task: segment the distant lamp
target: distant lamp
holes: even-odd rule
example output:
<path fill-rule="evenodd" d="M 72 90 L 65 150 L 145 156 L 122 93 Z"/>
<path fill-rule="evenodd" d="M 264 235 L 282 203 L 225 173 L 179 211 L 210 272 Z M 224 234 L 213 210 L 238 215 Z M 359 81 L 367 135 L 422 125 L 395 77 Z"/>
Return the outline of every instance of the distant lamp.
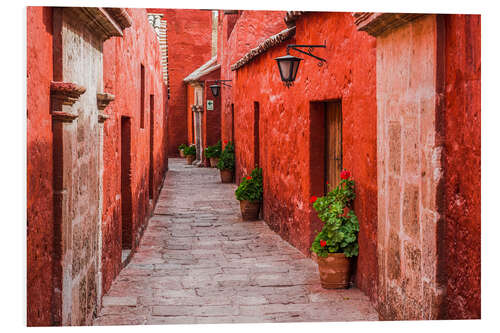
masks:
<path fill-rule="evenodd" d="M 211 88 L 212 94 L 215 98 L 216 97 L 219 95 L 221 86 L 217 83 L 222 83 L 222 85 L 229 87 L 231 87 L 232 86 L 225 83 L 223 82 L 231 82 L 231 80 L 215 80 L 215 84 L 209 86 L 210 90 Z"/>
<path fill-rule="evenodd" d="M 300 61 L 304 59 L 290 55 L 290 49 L 293 49 L 299 52 L 307 55 L 319 60 L 318 66 L 322 66 L 326 60 L 317 56 L 316 56 L 311 53 L 313 48 L 326 48 L 326 43 L 323 45 L 299 45 L 291 44 L 287 46 L 287 55 L 273 59 L 277 61 L 281 79 L 288 88 L 293 85 L 297 75 Z M 305 48 L 305 47 L 309 48 L 307 52 L 299 49 L 300 48 Z"/>
<path fill-rule="evenodd" d="M 216 97 L 219 95 L 220 89 L 220 85 L 216 84 L 209 86 L 212 92 L 212 94 L 215 98 Z"/>

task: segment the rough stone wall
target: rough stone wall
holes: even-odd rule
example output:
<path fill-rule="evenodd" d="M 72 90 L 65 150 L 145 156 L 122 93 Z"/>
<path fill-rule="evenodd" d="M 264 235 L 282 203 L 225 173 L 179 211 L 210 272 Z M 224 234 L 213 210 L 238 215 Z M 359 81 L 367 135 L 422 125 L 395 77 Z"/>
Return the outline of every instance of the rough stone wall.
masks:
<path fill-rule="evenodd" d="M 168 51 L 168 65 L 170 89 L 170 95 L 168 115 L 168 153 L 170 157 L 178 156 L 178 146 L 183 143 L 187 143 L 187 124 L 186 113 L 187 104 L 186 86 L 182 80 L 194 70 L 206 62 L 211 59 L 212 45 L 211 23 L 212 17 L 212 11 L 151 8 L 147 12 L 164 14 L 163 19 L 167 21 Z"/>
<path fill-rule="evenodd" d="M 481 51 L 481 19 L 479 15 L 445 15 L 446 27 L 446 84 L 445 97 L 446 101 L 445 128 L 446 137 L 445 142 L 444 176 L 446 180 L 445 191 L 447 274 L 447 318 L 481 318 L 481 207 Z"/>
<path fill-rule="evenodd" d="M 439 133 L 440 121 L 438 116 L 441 111 L 438 98 L 440 81 L 439 72 L 440 60 L 438 56 L 441 41 L 439 35 L 440 26 L 435 15 L 428 15 L 377 37 L 377 79 L 378 135 L 377 139 L 378 157 L 378 238 L 379 290 L 378 310 L 382 318 L 397 320 L 437 319 L 441 314 L 444 290 L 442 284 L 439 252 L 442 235 L 439 229 L 443 222 L 439 202 L 439 185 L 442 181 L 442 168 L 441 159 L 443 148 Z"/>
<path fill-rule="evenodd" d="M 107 291 L 121 268 L 121 253 L 122 249 L 121 238 L 121 184 L 120 180 L 121 168 L 121 116 L 131 117 L 131 176 L 133 224 L 133 249 L 138 243 L 141 231 L 145 228 L 147 220 L 152 211 L 153 204 L 156 200 L 167 165 L 165 144 L 166 126 L 164 95 L 165 91 L 162 78 L 161 55 L 157 38 L 153 29 L 147 19 L 146 9 L 126 9 L 133 20 L 132 26 L 125 30 L 123 38 L 111 38 L 104 43 L 104 79 L 105 91 L 116 95 L 115 99 L 105 110 L 110 117 L 104 124 L 103 210 L 102 227 L 103 247 L 102 262 L 103 292 Z M 149 202 L 149 169 L 150 157 L 149 153 L 150 137 L 150 95 L 154 95 L 154 185 L 153 202 Z M 144 128 L 140 128 L 141 78 L 141 63 L 145 69 Z"/>
<path fill-rule="evenodd" d="M 27 326 L 49 326 L 52 322 L 51 311 L 53 252 L 54 231 L 53 226 L 53 193 L 52 152 L 52 119 L 50 115 L 50 82 L 52 78 L 52 9 L 45 7 L 27 7 L 27 150 Z"/>
<path fill-rule="evenodd" d="M 376 254 L 377 214 L 377 180 L 375 64 L 375 38 L 356 30 L 351 15 L 346 13 L 311 13 L 298 18 L 295 38 L 286 41 L 262 54 L 235 72 L 231 97 L 223 96 L 223 103 L 235 103 L 235 112 L 237 180 L 251 172 L 254 166 L 254 102 L 259 102 L 260 112 L 260 164 L 263 169 L 264 187 L 264 220 L 282 237 L 303 252 L 309 254 L 309 249 L 316 232 L 321 226 L 309 201 L 311 195 L 323 195 L 324 185 L 324 174 L 316 171 L 324 164 L 322 146 L 324 137 L 316 137 L 317 132 L 322 130 L 322 118 L 318 114 L 314 102 L 341 99 L 343 118 L 343 167 L 351 171 L 356 182 L 357 196 L 354 206 L 360 222 L 358 269 L 356 275 L 356 284 L 374 300 L 376 296 L 377 265 Z M 315 59 L 304 56 L 294 87 L 286 88 L 281 81 L 275 58 L 286 54 L 286 44 L 320 44 L 326 41 L 326 49 L 317 49 L 313 52 L 328 61 L 320 68 Z M 222 139 L 230 138 L 230 121 L 227 110 L 227 105 L 223 105 L 225 111 L 222 120 Z M 238 20 L 229 39 L 240 35 Z M 229 55 L 223 55 L 225 60 L 237 61 Z M 276 17 L 282 24 L 284 15 Z"/>
<path fill-rule="evenodd" d="M 230 66 L 252 48 L 256 47 L 262 41 L 286 28 L 286 25 L 283 20 L 286 12 L 282 11 L 237 11 L 233 14 L 224 14 L 224 11 L 219 11 L 218 58 L 221 65 L 221 79 L 226 79 L 235 81 L 237 73 L 230 70 Z M 231 135 L 232 126 L 231 117 L 231 104 L 234 103 L 233 96 L 233 89 L 228 88 L 221 92 L 221 133 L 223 140 L 232 140 Z M 235 109 L 235 114 L 239 111 Z"/>

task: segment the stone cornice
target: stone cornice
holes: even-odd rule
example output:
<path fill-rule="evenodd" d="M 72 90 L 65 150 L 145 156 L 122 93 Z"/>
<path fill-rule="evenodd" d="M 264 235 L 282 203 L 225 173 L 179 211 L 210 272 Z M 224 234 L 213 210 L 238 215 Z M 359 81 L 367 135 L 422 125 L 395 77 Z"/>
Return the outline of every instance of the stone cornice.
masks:
<path fill-rule="evenodd" d="M 99 113 L 98 116 L 98 122 L 100 123 L 104 123 L 108 118 L 109 120 L 110 116 L 106 114 L 102 113 Z"/>
<path fill-rule="evenodd" d="M 387 31 L 391 30 L 403 25 L 416 19 L 427 14 L 401 13 L 379 13 L 361 12 L 357 12 L 352 14 L 354 18 L 354 22 L 357 26 L 357 30 L 364 31 L 373 36 L 376 37 Z"/>
<path fill-rule="evenodd" d="M 71 17 L 70 22 L 78 25 L 85 26 L 90 31 L 99 35 L 104 40 L 114 36 L 123 36 L 123 29 L 131 25 L 131 21 L 125 10 L 121 11 L 120 8 L 111 8 L 111 11 L 98 7 L 64 7 L 64 12 Z"/>
<path fill-rule="evenodd" d="M 73 83 L 67 82 L 58 82 L 52 81 L 50 85 L 50 95 L 52 104 L 51 109 L 51 113 L 53 121 L 66 122 L 71 122 L 79 116 L 65 110 L 64 110 L 63 106 L 72 106 L 86 90 L 86 88 L 82 86 Z"/>
<path fill-rule="evenodd" d="M 73 105 L 86 90 L 86 88 L 82 86 L 73 83 L 67 82 L 58 82 L 52 81 L 50 85 L 51 100 L 60 102 L 63 105 L 69 105 L 69 106 Z"/>
<path fill-rule="evenodd" d="M 126 9 L 122 8 L 115 8 L 107 7 L 105 8 L 104 8 L 110 15 L 120 26 L 123 30 L 131 26 L 132 24 L 132 20 Z"/>
<path fill-rule="evenodd" d="M 111 94 L 107 93 L 98 93 L 96 94 L 97 100 L 97 105 L 98 109 L 102 111 L 103 110 L 106 108 L 109 103 L 115 99 L 115 96 Z"/>
<path fill-rule="evenodd" d="M 265 52 L 269 49 L 275 46 L 292 37 L 295 33 L 295 27 L 291 27 L 282 31 L 281 32 L 270 37 L 265 40 L 256 47 L 252 49 L 247 53 L 244 56 L 231 66 L 231 70 L 233 71 L 237 70 L 247 64 L 256 57 L 261 54 Z"/>
<path fill-rule="evenodd" d="M 285 16 L 284 21 L 288 28 L 294 27 L 295 25 L 295 21 L 296 21 L 298 17 L 302 16 L 305 12 L 303 11 L 288 11 Z"/>

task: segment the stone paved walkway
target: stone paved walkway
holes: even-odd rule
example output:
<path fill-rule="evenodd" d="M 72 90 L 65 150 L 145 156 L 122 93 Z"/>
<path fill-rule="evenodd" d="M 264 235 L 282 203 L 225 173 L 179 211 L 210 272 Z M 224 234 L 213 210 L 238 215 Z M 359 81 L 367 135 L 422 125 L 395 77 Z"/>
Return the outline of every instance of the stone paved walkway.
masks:
<path fill-rule="evenodd" d="M 139 247 L 127 267 L 122 270 L 103 299 L 103 306 L 93 325 L 158 324 L 231 323 L 266 322 L 335 321 L 377 320 L 378 316 L 368 299 L 362 292 L 354 288 L 346 290 L 325 290 L 321 288 L 316 264 L 270 230 L 263 221 L 242 222 L 238 204 L 234 196 L 235 184 L 221 184 L 218 169 L 187 166 L 183 159 L 170 159 L 168 172 L 154 215 L 150 220 Z"/>

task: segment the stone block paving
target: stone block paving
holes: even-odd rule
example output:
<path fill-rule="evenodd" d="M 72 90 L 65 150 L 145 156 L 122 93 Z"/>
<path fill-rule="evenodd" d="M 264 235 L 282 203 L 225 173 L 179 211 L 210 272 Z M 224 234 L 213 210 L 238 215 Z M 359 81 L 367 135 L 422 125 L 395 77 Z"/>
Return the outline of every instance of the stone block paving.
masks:
<path fill-rule="evenodd" d="M 235 184 L 221 184 L 218 169 L 187 166 L 184 159 L 170 159 L 168 172 L 154 214 L 151 218 L 136 252 L 130 262 L 120 273 L 103 299 L 103 305 L 93 325 L 185 324 L 208 323 L 297 322 L 378 320 L 378 316 L 368 298 L 358 289 L 330 290 L 321 289 L 316 263 L 283 240 L 262 221 L 242 222 L 238 201 L 234 197 Z"/>

